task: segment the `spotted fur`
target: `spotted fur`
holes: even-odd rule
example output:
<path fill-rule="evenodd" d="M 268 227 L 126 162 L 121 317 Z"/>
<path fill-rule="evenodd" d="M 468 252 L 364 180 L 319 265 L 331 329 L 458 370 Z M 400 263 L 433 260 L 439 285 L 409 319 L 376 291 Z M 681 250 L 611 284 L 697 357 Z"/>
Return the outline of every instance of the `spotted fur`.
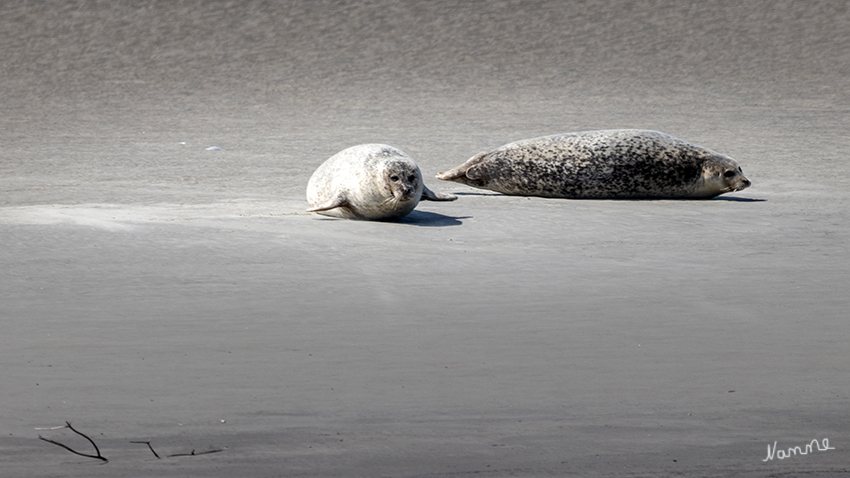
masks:
<path fill-rule="evenodd" d="M 649 198 L 710 198 L 727 192 L 743 190 L 751 185 L 734 159 L 656 131 L 636 130 L 604 130 L 562 134 L 518 141 L 503 146 L 491 152 L 478 154 L 459 167 L 437 175 L 437 178 L 512 195 L 583 199 Z"/>

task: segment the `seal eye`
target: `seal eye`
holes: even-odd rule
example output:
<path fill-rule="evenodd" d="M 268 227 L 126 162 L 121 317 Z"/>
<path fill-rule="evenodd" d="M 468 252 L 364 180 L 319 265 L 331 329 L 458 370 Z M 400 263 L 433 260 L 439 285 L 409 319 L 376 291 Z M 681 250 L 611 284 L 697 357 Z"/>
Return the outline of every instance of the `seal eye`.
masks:
<path fill-rule="evenodd" d="M 734 176 L 735 176 L 736 172 L 731 170 L 724 172 L 724 176 L 727 178 L 730 178 Z"/>
<path fill-rule="evenodd" d="M 415 175 L 411 175 L 408 177 L 408 181 L 410 182 L 414 182 L 416 178 L 416 176 Z"/>
<path fill-rule="evenodd" d="M 393 175 L 389 178 L 394 182 L 397 182 L 399 180 L 399 176 L 395 175 Z"/>

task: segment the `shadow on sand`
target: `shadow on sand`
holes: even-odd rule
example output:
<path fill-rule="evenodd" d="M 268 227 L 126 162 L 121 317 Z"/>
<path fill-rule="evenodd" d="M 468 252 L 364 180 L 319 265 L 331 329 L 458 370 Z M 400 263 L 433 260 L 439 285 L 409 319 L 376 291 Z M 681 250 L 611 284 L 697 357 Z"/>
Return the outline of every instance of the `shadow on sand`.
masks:
<path fill-rule="evenodd" d="M 466 219 L 472 217 L 470 216 L 457 217 L 442 215 L 443 214 L 415 210 L 397 222 L 403 224 L 407 224 L 425 227 L 434 227 L 457 226 L 462 225 L 461 219 Z"/>
<path fill-rule="evenodd" d="M 404 224 L 425 227 L 434 227 L 457 226 L 462 225 L 461 219 L 471 218 L 473 216 L 466 216 L 458 217 L 448 216 L 436 213 L 415 210 L 399 220 L 393 220 L 365 221 L 368 222 L 380 222 Z M 346 219 L 324 216 L 318 216 L 313 219 L 320 221 L 349 221 L 352 219 Z"/>
<path fill-rule="evenodd" d="M 667 200 L 678 201 L 690 201 L 713 200 L 717 200 L 739 202 L 763 202 L 768 201 L 765 199 L 749 198 L 730 196 L 714 196 L 716 197 L 706 199 L 684 198 L 541 198 L 544 199 L 566 200 L 579 201 L 605 201 L 609 200 L 616 201 L 663 201 Z M 452 193 L 459 196 L 501 196 L 512 197 L 512 196 L 499 193 L 457 192 Z M 528 196 L 516 195 L 515 197 L 539 197 L 537 196 Z"/>
<path fill-rule="evenodd" d="M 729 201 L 738 202 L 764 202 L 768 200 L 764 199 L 752 198 L 747 198 L 731 196 L 719 196 L 712 199 L 715 200 Z"/>

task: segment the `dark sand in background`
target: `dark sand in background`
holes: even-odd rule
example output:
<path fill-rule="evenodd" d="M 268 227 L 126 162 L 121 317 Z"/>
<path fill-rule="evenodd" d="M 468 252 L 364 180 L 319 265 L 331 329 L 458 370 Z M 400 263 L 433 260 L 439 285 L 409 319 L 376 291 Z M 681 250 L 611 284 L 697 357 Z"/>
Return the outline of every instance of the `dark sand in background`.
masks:
<path fill-rule="evenodd" d="M 850 159 L 850 13 L 846 2 L 463 2 L 62 2 L 5 1 L 0 4 L 0 324 L 0 476 L 193 476 L 839 476 L 850 471 L 850 293 Z M 626 127 L 657 129 L 738 159 L 754 187 L 709 201 L 575 201 L 500 196 L 433 179 L 434 174 L 510 141 L 559 132 Z M 416 158 L 431 189 L 460 195 L 454 203 L 424 203 L 400 225 L 334 220 L 304 213 L 306 181 L 317 165 L 342 148 L 365 142 L 390 143 Z M 111 462 L 103 465 L 37 439 L 39 433 L 88 452 L 88 443 L 66 430 L 37 431 L 66 421 L 91 434 Z M 768 442 L 786 449 L 826 438 L 833 450 L 764 463 Z M 156 459 L 138 440 L 149 439 L 161 455 L 227 448 L 213 455 Z"/>

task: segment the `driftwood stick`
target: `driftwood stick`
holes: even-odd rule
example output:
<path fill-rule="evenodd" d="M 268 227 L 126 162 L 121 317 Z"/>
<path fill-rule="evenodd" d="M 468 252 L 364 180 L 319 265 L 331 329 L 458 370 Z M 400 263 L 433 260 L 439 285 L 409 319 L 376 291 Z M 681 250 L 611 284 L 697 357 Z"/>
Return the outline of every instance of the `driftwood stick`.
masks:
<path fill-rule="evenodd" d="M 98 455 L 91 455 L 78 452 L 67 446 L 63 444 L 43 437 L 40 434 L 38 439 L 48 442 L 66 449 L 71 452 L 80 456 L 97 459 L 107 462 L 109 461 L 101 455 L 100 451 L 95 443 L 91 438 L 75 429 L 72 427 L 70 422 L 66 422 L 66 426 L 62 427 L 50 428 L 53 429 L 70 428 L 74 432 L 82 436 L 88 440 L 94 447 Z"/>
<path fill-rule="evenodd" d="M 129 443 L 146 444 L 147 444 L 149 448 L 155 456 L 156 458 L 161 459 L 161 457 L 156 453 L 151 444 L 151 440 L 146 440 L 148 441 L 132 441 Z"/>
<path fill-rule="evenodd" d="M 189 456 L 197 456 L 206 454 L 210 454 L 225 451 L 222 449 L 215 449 L 196 453 L 194 449 L 189 453 L 175 454 L 168 455 L 168 457 Z"/>
<path fill-rule="evenodd" d="M 101 458 L 105 460 L 106 459 L 102 457 L 99 449 L 93 440 L 88 436 L 80 432 L 72 427 L 71 423 L 66 421 L 66 424 L 72 431 L 85 438 L 92 444 L 95 449 L 97 453 L 97 457 Z"/>
<path fill-rule="evenodd" d="M 100 451 L 93 439 L 72 427 L 71 422 L 66 422 L 66 425 L 62 426 L 45 428 L 35 428 L 38 430 L 57 430 L 67 428 L 71 429 L 75 433 L 83 437 L 89 441 L 95 449 L 97 455 L 86 454 L 77 451 L 64 444 L 44 437 L 40 435 L 38 437 L 39 439 L 61 447 L 77 455 L 89 458 L 99 459 L 106 463 L 108 459 L 102 456 Z M 196 456 L 221 452 L 227 447 L 220 449 L 214 449 L 198 452 L 192 449 L 190 453 L 182 453 L 167 455 L 167 457 Z M 154 449 L 151 444 L 151 440 L 145 441 L 130 441 L 130 443 L 142 444 L 146 444 L 157 459 L 162 459 Z"/>

